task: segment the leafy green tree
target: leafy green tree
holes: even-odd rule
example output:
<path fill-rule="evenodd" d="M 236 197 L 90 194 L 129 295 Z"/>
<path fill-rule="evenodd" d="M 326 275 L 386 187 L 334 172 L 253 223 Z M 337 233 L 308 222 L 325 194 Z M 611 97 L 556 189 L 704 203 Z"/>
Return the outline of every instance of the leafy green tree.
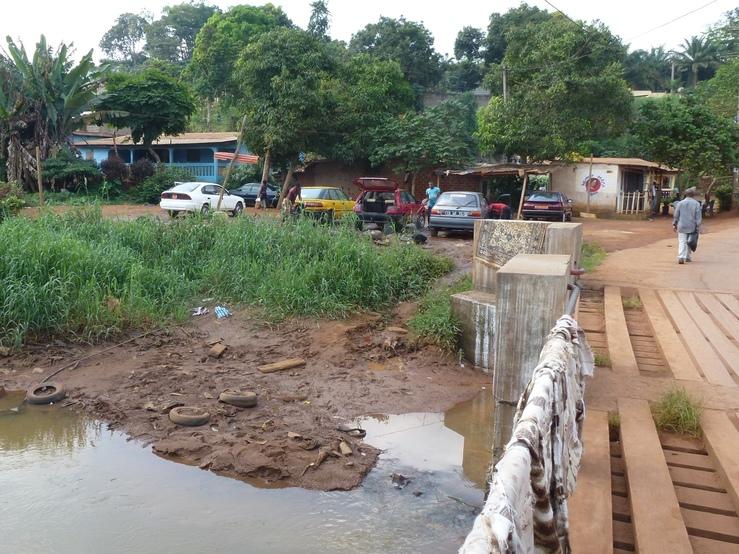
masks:
<path fill-rule="evenodd" d="M 662 91 L 670 90 L 671 66 L 670 56 L 662 46 L 648 50 L 636 50 L 629 53 L 625 60 L 625 78 L 633 89 L 641 90 Z"/>
<path fill-rule="evenodd" d="M 544 22 L 551 17 L 549 13 L 537 7 L 522 3 L 517 7 L 511 9 L 504 14 L 496 13 L 491 14 L 485 42 L 485 64 L 498 64 L 504 59 L 508 43 L 508 34 L 511 30 L 520 29 L 530 26 L 534 26 Z"/>
<path fill-rule="evenodd" d="M 334 138 L 329 131 L 334 111 L 334 103 L 331 95 L 324 85 L 335 73 L 335 59 L 330 54 L 326 43 L 303 30 L 292 28 L 278 28 L 262 34 L 245 49 L 237 64 L 235 75 L 241 87 L 242 97 L 240 103 L 246 118 L 244 134 L 246 143 L 252 151 L 261 152 L 269 151 L 272 160 L 283 161 L 293 164 L 300 152 L 322 152 Z"/>
<path fill-rule="evenodd" d="M 475 128 L 475 105 L 471 95 L 464 95 L 458 98 L 446 101 L 423 112 L 418 113 L 410 112 L 389 121 L 377 131 L 376 145 L 370 160 L 374 165 L 390 163 L 399 171 L 411 174 L 411 189 L 414 194 L 417 176 L 420 171 L 438 168 L 459 166 L 474 159 L 476 152 L 474 136 Z"/>
<path fill-rule="evenodd" d="M 282 9 L 271 4 L 260 6 L 238 5 L 221 14 L 215 14 L 205 23 L 196 36 L 195 45 L 188 71 L 197 92 L 203 97 L 212 100 L 238 91 L 242 84 L 233 82 L 232 75 L 238 58 L 251 42 L 267 31 L 280 27 L 291 27 L 292 23 Z"/>
<path fill-rule="evenodd" d="M 715 44 L 709 38 L 693 36 L 683 42 L 682 48 L 679 54 L 679 59 L 681 67 L 689 72 L 689 78 L 688 83 L 690 87 L 695 87 L 699 79 L 699 72 L 711 72 L 715 69 L 719 62 L 719 53 Z"/>
<path fill-rule="evenodd" d="M 633 130 L 645 155 L 649 158 L 686 171 L 693 177 L 728 175 L 739 159 L 739 130 L 731 119 L 719 116 L 696 94 L 691 93 L 646 102 L 641 106 Z"/>
<path fill-rule="evenodd" d="M 455 41 L 454 50 L 455 57 L 459 60 L 479 61 L 482 57 L 483 53 L 483 42 L 485 38 L 483 32 L 479 29 L 469 26 L 465 26 L 458 34 Z"/>
<path fill-rule="evenodd" d="M 725 13 L 721 21 L 710 29 L 707 34 L 708 40 L 715 45 L 721 60 L 726 61 L 735 57 L 739 52 L 739 7 L 737 7 Z"/>
<path fill-rule="evenodd" d="M 308 33 L 318 38 L 328 39 L 328 31 L 330 24 L 330 13 L 325 0 L 315 0 L 311 5 L 312 10 L 307 29 Z"/>
<path fill-rule="evenodd" d="M 103 52 L 112 60 L 123 64 L 129 67 L 134 67 L 143 63 L 146 58 L 144 49 L 146 34 L 150 24 L 149 19 L 143 15 L 139 15 L 131 13 L 123 13 L 116 20 L 114 24 L 103 36 L 99 44 Z"/>
<path fill-rule="evenodd" d="M 719 67 L 714 77 L 707 81 L 700 83 L 698 88 L 709 106 L 718 115 L 731 119 L 737 115 L 737 106 L 739 91 L 739 59 L 734 59 Z"/>
<path fill-rule="evenodd" d="M 216 7 L 200 2 L 196 3 L 183 3 L 165 7 L 162 14 L 161 18 L 151 23 L 146 30 L 146 51 L 150 57 L 155 58 L 176 64 L 187 64 L 191 58 L 195 45 L 196 35 L 210 17 L 221 11 Z"/>
<path fill-rule="evenodd" d="M 151 147 L 152 143 L 163 134 L 179 134 L 186 130 L 189 119 L 195 108 L 190 90 L 184 85 L 156 68 L 148 68 L 135 73 L 115 73 L 110 76 L 106 84 L 106 97 L 103 102 L 103 107 L 111 112 L 110 123 L 118 128 L 130 128 L 133 143 L 143 143 L 157 161 L 161 161 Z"/>
<path fill-rule="evenodd" d="M 627 84 L 623 78 L 622 60 L 626 51 L 620 41 L 601 24 L 595 25 L 576 24 L 560 15 L 554 15 L 541 23 L 510 30 L 507 34 L 507 50 L 502 62 L 508 68 L 509 102 L 497 96 L 480 112 L 478 137 L 483 151 L 511 155 L 517 155 L 537 160 L 570 157 L 583 141 L 616 135 L 625 129 L 628 123 L 632 98 Z"/>
<path fill-rule="evenodd" d="M 45 182 L 50 185 L 52 190 L 63 188 L 74 190 L 84 189 L 87 193 L 89 186 L 97 183 L 103 176 L 95 161 L 82 159 L 78 154 L 67 147 L 60 150 L 53 156 L 45 161 L 43 167 L 43 177 Z"/>
<path fill-rule="evenodd" d="M 405 20 L 403 17 L 396 19 L 381 17 L 377 23 L 370 24 L 358 32 L 352 37 L 349 47 L 353 53 L 367 53 L 383 59 L 396 60 L 400 65 L 406 78 L 418 93 L 436 84 L 441 76 L 440 56 L 433 48 L 433 37 L 429 30 L 420 23 Z"/>
<path fill-rule="evenodd" d="M 481 64 L 466 59 L 456 62 L 450 62 L 445 65 L 441 85 L 442 89 L 455 92 L 465 92 L 470 91 L 478 87 L 482 81 L 482 68 Z"/>

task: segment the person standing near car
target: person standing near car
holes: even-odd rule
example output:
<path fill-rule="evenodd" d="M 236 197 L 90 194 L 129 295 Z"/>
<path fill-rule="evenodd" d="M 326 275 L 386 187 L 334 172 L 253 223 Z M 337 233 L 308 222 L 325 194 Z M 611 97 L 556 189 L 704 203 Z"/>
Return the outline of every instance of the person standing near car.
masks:
<path fill-rule="evenodd" d="M 652 181 L 649 191 L 649 197 L 651 205 L 651 217 L 657 217 L 659 210 L 659 203 L 661 190 L 658 187 L 656 181 Z"/>
<path fill-rule="evenodd" d="M 262 180 L 257 196 L 257 202 L 255 202 L 255 208 L 259 209 L 260 208 L 266 210 L 267 208 L 267 180 Z"/>
<path fill-rule="evenodd" d="M 685 190 L 685 198 L 677 203 L 674 214 L 673 223 L 673 227 L 678 235 L 678 263 L 681 264 L 692 261 L 691 256 L 691 250 L 688 244 L 689 235 L 695 233 L 697 234 L 702 221 L 701 210 L 701 204 L 694 198 L 696 190 L 694 186 Z"/>
<path fill-rule="evenodd" d="M 282 203 L 283 219 L 287 218 L 289 216 L 294 212 L 295 204 L 298 199 L 302 200 L 301 191 L 301 185 L 299 181 L 295 180 L 295 184 L 289 190 Z"/>
<path fill-rule="evenodd" d="M 430 181 L 426 190 L 426 205 L 425 209 L 426 221 L 426 226 L 428 226 L 431 213 L 431 210 L 434 206 L 438 198 L 441 193 L 441 190 L 439 186 Z"/>

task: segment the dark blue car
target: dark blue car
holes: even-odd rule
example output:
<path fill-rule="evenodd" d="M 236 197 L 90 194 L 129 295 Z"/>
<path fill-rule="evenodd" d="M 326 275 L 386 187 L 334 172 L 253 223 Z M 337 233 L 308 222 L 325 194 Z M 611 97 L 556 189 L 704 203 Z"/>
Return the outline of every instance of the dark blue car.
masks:
<path fill-rule="evenodd" d="M 245 206 L 254 206 L 260 187 L 260 183 L 247 183 L 230 190 L 230 194 L 238 196 L 244 199 Z M 279 188 L 273 185 L 269 184 L 267 186 L 267 205 L 272 208 L 276 207 L 279 196 Z"/>

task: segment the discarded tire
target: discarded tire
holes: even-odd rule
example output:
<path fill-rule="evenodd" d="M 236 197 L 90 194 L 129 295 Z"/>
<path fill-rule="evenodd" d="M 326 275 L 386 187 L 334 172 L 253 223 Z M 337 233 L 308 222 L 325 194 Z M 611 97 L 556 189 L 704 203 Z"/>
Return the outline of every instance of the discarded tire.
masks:
<path fill-rule="evenodd" d="M 169 418 L 174 424 L 185 426 L 199 426 L 208 423 L 210 419 L 210 414 L 203 408 L 182 406 L 180 407 L 175 407 L 169 411 Z"/>
<path fill-rule="evenodd" d="M 66 391 L 63 385 L 58 382 L 48 382 L 34 385 L 27 390 L 26 397 L 26 401 L 31 404 L 37 404 L 37 405 L 53 403 L 60 401 L 66 396 Z"/>
<path fill-rule="evenodd" d="M 219 395 L 219 401 L 228 404 L 239 407 L 246 408 L 256 407 L 257 403 L 257 397 L 256 393 L 248 391 L 240 391 L 227 389 Z"/>

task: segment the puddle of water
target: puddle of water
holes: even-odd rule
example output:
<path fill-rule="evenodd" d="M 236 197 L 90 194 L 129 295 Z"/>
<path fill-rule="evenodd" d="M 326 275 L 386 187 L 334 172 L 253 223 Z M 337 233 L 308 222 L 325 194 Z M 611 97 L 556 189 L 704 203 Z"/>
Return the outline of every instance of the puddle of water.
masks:
<path fill-rule="evenodd" d="M 485 390 L 482 396 L 442 414 L 415 414 L 366 418 L 367 442 L 388 449 L 360 488 L 347 492 L 321 492 L 298 489 L 260 489 L 192 467 L 163 460 L 118 432 L 110 431 L 100 422 L 90 422 L 63 408 L 22 405 L 14 412 L 22 396 L 9 394 L 0 399 L 0 489 L 2 496 L 0 531 L 4 551 L 21 554 L 41 552 L 70 553 L 178 552 L 183 553 L 222 552 L 299 553 L 452 552 L 460 546 L 482 502 L 482 491 L 473 475 L 483 448 L 477 443 L 484 434 L 470 418 L 483 412 Z M 410 484 L 400 491 L 392 487 L 390 475 L 396 472 L 413 478 Z"/>

